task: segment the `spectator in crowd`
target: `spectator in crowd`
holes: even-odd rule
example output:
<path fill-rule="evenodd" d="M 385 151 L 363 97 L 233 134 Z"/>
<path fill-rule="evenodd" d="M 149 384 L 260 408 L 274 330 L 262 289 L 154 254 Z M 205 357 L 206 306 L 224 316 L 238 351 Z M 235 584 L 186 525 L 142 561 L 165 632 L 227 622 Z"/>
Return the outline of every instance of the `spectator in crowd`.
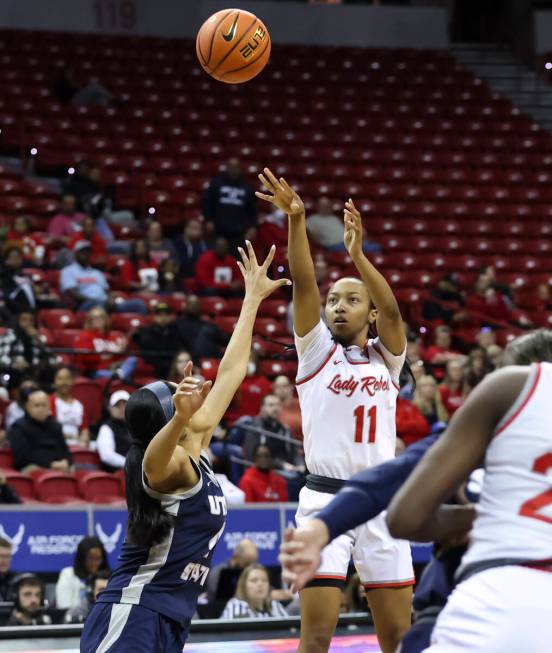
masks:
<path fill-rule="evenodd" d="M 284 375 L 280 375 L 275 378 L 272 387 L 272 393 L 281 400 L 281 409 L 278 415 L 278 420 L 289 429 L 294 438 L 301 439 L 302 429 L 302 421 L 299 400 L 295 393 L 295 389 L 288 377 Z"/>
<path fill-rule="evenodd" d="M 10 616 L 6 625 L 11 626 L 50 625 L 52 622 L 50 615 L 44 613 L 45 592 L 43 584 L 39 577 L 34 574 L 27 574 L 18 575 L 14 580 L 14 584 L 15 606 Z"/>
<path fill-rule="evenodd" d="M 226 474 L 216 474 L 222 476 L 227 480 L 222 484 L 221 482 L 221 488 L 226 497 L 225 486 L 231 485 L 230 491 L 234 492 L 233 488 L 239 492 L 242 498 L 241 503 L 245 503 L 245 493 L 238 487 L 243 471 L 243 462 L 238 462 L 243 460 L 243 451 L 242 447 L 229 442 L 227 436 L 227 431 L 219 424 L 215 430 L 209 448 L 209 452 L 215 458 L 214 463 L 217 467 L 218 472 L 222 466 Z M 230 478 L 225 475 L 228 474 Z"/>
<path fill-rule="evenodd" d="M 149 224 L 146 237 L 150 255 L 153 261 L 159 265 L 163 261 L 168 258 L 176 259 L 177 257 L 174 247 L 171 241 L 164 237 L 162 227 L 160 223 L 154 221 Z"/>
<path fill-rule="evenodd" d="M 430 292 L 429 298 L 423 302 L 422 313 L 423 320 L 434 321 L 440 321 L 446 325 L 456 324 L 466 320 L 468 316 L 464 308 L 464 299 L 460 291 L 457 279 L 455 273 L 447 273 Z"/>
<path fill-rule="evenodd" d="M 171 363 L 169 371 L 168 380 L 175 383 L 179 383 L 183 380 L 185 367 L 192 359 L 190 353 L 186 350 L 179 350 L 174 357 Z"/>
<path fill-rule="evenodd" d="M 251 188 L 244 178 L 239 160 L 234 158 L 228 161 L 226 168 L 214 177 L 205 191 L 203 197 L 203 213 L 209 233 L 214 233 L 218 236 L 222 236 L 230 242 L 232 251 L 239 245 L 243 245 L 245 239 L 253 239 L 257 219 L 256 198 Z"/>
<path fill-rule="evenodd" d="M 100 570 L 91 576 L 88 583 L 90 588 L 78 606 L 69 609 L 64 617 L 64 622 L 73 624 L 78 623 L 83 623 L 88 615 L 100 592 L 106 588 L 110 575 L 109 570 Z"/>
<path fill-rule="evenodd" d="M 75 262 L 63 268 L 60 277 L 60 291 L 74 301 L 80 311 L 87 311 L 94 306 L 100 306 L 108 308 L 113 308 L 118 312 L 132 312 L 144 314 L 147 312 L 143 300 L 135 298 L 116 303 L 112 299 L 109 294 L 109 285 L 103 272 L 91 266 L 91 245 L 89 241 L 81 240 L 76 243 L 73 249 L 75 258 Z"/>
<path fill-rule="evenodd" d="M 131 437 L 128 431 L 124 417 L 126 405 L 130 396 L 126 390 L 117 390 L 110 396 L 109 403 L 109 418 L 100 427 L 97 438 L 97 449 L 100 459 L 101 465 L 103 470 L 109 472 L 113 472 L 124 468 L 126 456 L 131 445 Z"/>
<path fill-rule="evenodd" d="M 153 325 L 141 327 L 134 333 L 133 339 L 140 349 L 145 362 L 155 367 L 155 375 L 159 378 L 167 378 L 172 358 L 181 346 L 181 337 L 174 317 L 171 313 L 170 308 L 165 302 L 158 302 L 153 309 Z"/>
<path fill-rule="evenodd" d="M 261 408 L 261 404 L 263 397 L 272 392 L 272 385 L 268 379 L 263 375 L 259 374 L 257 370 L 257 352 L 252 348 L 250 354 L 250 359 L 248 364 L 246 377 L 242 383 L 232 402 L 225 416 L 226 421 L 231 424 L 237 421 L 240 417 L 257 415 Z M 243 444 L 243 432 L 242 437 L 237 444 Z"/>
<path fill-rule="evenodd" d="M 238 581 L 235 595 L 227 604 L 221 616 L 224 619 L 251 618 L 284 617 L 288 616 L 287 612 L 279 601 L 271 599 L 271 588 L 268 573 L 265 567 L 259 564 L 252 564 L 243 570 Z"/>
<path fill-rule="evenodd" d="M 421 377 L 417 385 L 414 397 L 414 402 L 421 413 L 426 419 L 432 431 L 442 428 L 448 422 L 449 416 L 444 406 L 437 386 L 437 382 L 433 376 L 426 375 Z"/>
<path fill-rule="evenodd" d="M 25 404 L 25 415 L 14 423 L 8 431 L 8 439 L 11 446 L 15 468 L 25 473 L 41 468 L 65 472 L 70 471 L 72 463 L 71 455 L 64 437 L 61 425 L 51 416 L 49 397 L 43 390 L 34 390 L 27 396 Z"/>
<path fill-rule="evenodd" d="M 481 347 L 475 347 L 470 351 L 466 368 L 466 383 L 469 391 L 473 390 L 484 377 L 493 370 L 493 366 L 489 359 L 489 358 L 485 349 Z"/>
<path fill-rule="evenodd" d="M 254 466 L 247 469 L 243 475 L 239 483 L 239 487 L 245 492 L 247 503 L 262 502 L 284 502 L 288 500 L 288 494 L 286 481 L 273 470 L 273 463 L 270 448 L 266 445 L 261 444 L 256 447 L 253 456 Z"/>
<path fill-rule="evenodd" d="M 0 270 L 0 297 L 11 314 L 35 312 L 37 306 L 37 302 L 32 282 L 30 278 L 24 274 L 23 267 L 24 262 L 22 249 L 17 245 L 11 245 L 5 248 L 3 260 Z"/>
<path fill-rule="evenodd" d="M 262 398 L 260 413 L 251 419 L 244 418 L 240 423 L 240 428 L 244 429 L 246 433 L 244 440 L 244 449 L 246 460 L 254 461 L 254 453 L 260 444 L 265 444 L 269 449 L 273 458 L 274 468 L 291 472 L 301 471 L 297 463 L 296 448 L 282 438 L 291 439 L 290 431 L 277 419 L 282 405 L 279 398 L 273 394 L 268 394 Z M 280 437 L 270 437 L 271 433 Z"/>
<path fill-rule="evenodd" d="M 82 212 L 88 212 L 90 199 L 98 190 L 96 185 L 91 181 L 90 176 L 91 165 L 89 160 L 85 159 L 81 159 L 75 164 L 73 174 L 69 174 L 67 178 L 62 183 L 62 190 L 65 195 L 71 195 L 75 197 L 78 210 Z"/>
<path fill-rule="evenodd" d="M 22 502 L 15 488 L 8 484 L 6 476 L 3 470 L 0 469 L 0 504 L 18 504 Z"/>
<path fill-rule="evenodd" d="M 6 429 L 10 429 L 13 424 L 19 419 L 25 415 L 25 409 L 24 407 L 29 394 L 40 388 L 35 381 L 31 379 L 24 379 L 20 384 L 15 387 L 14 393 L 14 399 L 7 407 L 4 416 L 4 425 Z"/>
<path fill-rule="evenodd" d="M 7 602 L 13 600 L 13 581 L 16 575 L 10 568 L 12 560 L 12 543 L 4 537 L 0 537 L 0 602 Z"/>
<path fill-rule="evenodd" d="M 66 194 L 61 197 L 59 212 L 49 221 L 48 228 L 48 234 L 58 240 L 64 242 L 73 236 L 77 232 L 81 230 L 85 214 L 77 211 L 76 203 L 76 199 L 74 195 Z"/>
<path fill-rule="evenodd" d="M 12 228 L 7 232 L 5 240 L 7 246 L 15 245 L 21 248 L 25 263 L 40 266 L 43 264 L 46 251 L 45 243 L 41 237 L 31 230 L 29 218 L 19 214 L 15 219 Z"/>
<path fill-rule="evenodd" d="M 70 103 L 77 106 L 107 106 L 113 99 L 113 94 L 96 79 L 92 78 L 85 82 L 79 80 L 74 70 L 68 67 L 63 70 L 54 82 L 53 90 L 59 101 L 67 104 Z"/>
<path fill-rule="evenodd" d="M 202 358 L 221 358 L 222 352 L 222 348 L 226 346 L 229 340 L 229 336 L 218 327 L 215 323 L 204 320 L 201 316 L 201 306 L 200 299 L 195 295 L 189 295 L 186 301 L 186 306 L 183 316 L 177 319 L 176 323 L 183 348 L 184 347 L 190 351 L 193 359 L 198 360 Z"/>
<path fill-rule="evenodd" d="M 346 601 L 348 612 L 353 613 L 368 613 L 368 606 L 366 592 L 357 572 L 355 572 L 348 581 L 346 587 L 345 592 L 347 600 Z"/>
<path fill-rule="evenodd" d="M 49 364 L 49 356 L 38 334 L 35 324 L 35 315 L 29 311 L 18 314 L 16 325 L 0 336 L 0 368 L 19 378 L 24 374 L 31 374 L 38 379 L 45 371 Z"/>
<path fill-rule="evenodd" d="M 173 244 L 175 252 L 180 268 L 181 276 L 185 278 L 193 277 L 195 274 L 195 266 L 200 256 L 208 250 L 208 246 L 203 237 L 203 225 L 201 221 L 197 219 L 193 219 L 185 222 L 182 233 L 173 239 Z"/>
<path fill-rule="evenodd" d="M 159 267 L 159 292 L 164 295 L 182 292 L 182 282 L 179 265 L 173 258 L 167 258 L 162 261 Z"/>
<path fill-rule="evenodd" d="M 496 333 L 491 327 L 483 326 L 476 335 L 476 341 L 477 345 L 487 351 L 490 346 L 496 344 Z"/>
<path fill-rule="evenodd" d="M 343 220 L 333 213 L 331 202 L 328 198 L 322 196 L 319 200 L 316 213 L 312 214 L 307 220 L 307 229 L 314 242 L 318 245 L 329 251 L 340 252 L 346 253 L 346 249 L 343 243 L 343 235 L 344 231 Z M 377 252 L 381 251 L 381 247 L 375 243 L 371 243 L 366 240 L 363 244 L 363 250 L 366 252 Z"/>
<path fill-rule="evenodd" d="M 273 244 L 277 246 L 277 251 L 281 248 L 287 247 L 288 241 L 288 219 L 286 214 L 275 206 L 272 212 L 261 217 L 259 223 L 255 240 L 255 250 L 258 251 L 260 256 L 267 254 Z"/>
<path fill-rule="evenodd" d="M 78 608 L 85 597 L 91 586 L 90 582 L 92 577 L 100 572 L 110 572 L 109 565 L 105 549 L 100 539 L 94 536 L 86 536 L 78 543 L 73 565 L 63 568 L 59 575 L 55 590 L 56 605 L 58 609 L 67 609 Z"/>
<path fill-rule="evenodd" d="M 67 367 L 62 367 L 56 370 L 53 383 L 54 391 L 50 396 L 50 405 L 52 417 L 61 424 L 64 437 L 68 445 L 75 445 L 88 446 L 90 437 L 88 417 L 85 409 L 81 401 L 72 395 L 75 378 L 74 371 Z"/>
<path fill-rule="evenodd" d="M 487 324 L 485 325 L 500 323 L 519 323 L 526 327 L 529 323 L 524 317 L 518 315 L 511 302 L 493 283 L 493 277 L 483 272 L 478 279 L 474 287 L 474 291 L 467 297 L 466 306 L 470 312 L 478 314 L 474 318 L 477 323 Z"/>
<path fill-rule="evenodd" d="M 446 372 L 444 380 L 439 387 L 439 391 L 443 405 L 450 418 L 466 400 L 468 388 L 465 382 L 465 360 L 461 359 L 455 359 L 448 362 L 446 366 Z"/>
<path fill-rule="evenodd" d="M 552 311 L 552 298 L 550 289 L 550 285 L 547 283 L 542 283 L 537 285 L 535 300 L 535 304 L 534 309 L 537 311 Z"/>
<path fill-rule="evenodd" d="M 152 258 L 150 254 L 149 245 L 147 240 L 143 238 L 138 238 L 131 243 L 130 250 L 128 258 L 121 267 L 119 273 L 120 279 L 125 288 L 134 291 L 142 291 L 157 292 L 158 288 L 158 265 Z"/>
<path fill-rule="evenodd" d="M 229 254 L 229 245 L 227 239 L 220 236 L 216 238 L 213 250 L 209 250 L 200 256 L 196 264 L 196 280 L 200 295 L 207 296 L 239 296 L 243 291 L 243 284 L 237 263 L 235 258 Z"/>
<path fill-rule="evenodd" d="M 110 329 L 110 321 L 106 311 L 98 306 L 89 310 L 85 319 L 84 328 L 77 337 L 75 343 L 76 349 L 91 352 L 77 355 L 77 359 L 82 369 L 93 378 L 110 378 L 131 379 L 137 364 L 137 358 L 133 356 L 127 356 L 128 340 L 125 334 Z"/>
<path fill-rule="evenodd" d="M 461 353 L 452 347 L 452 332 L 450 327 L 443 325 L 436 328 L 434 334 L 434 343 L 424 351 L 423 357 L 425 362 L 432 366 L 434 375 L 441 380 L 444 376 L 444 367 L 448 361 L 462 357 Z"/>
<path fill-rule="evenodd" d="M 105 265 L 107 254 L 107 246 L 105 240 L 98 232 L 96 223 L 92 217 L 86 214 L 82 221 L 82 227 L 81 231 L 75 233 L 68 241 L 68 248 L 73 250 L 77 242 L 84 241 L 89 241 L 91 248 L 91 256 L 90 260 L 92 265 L 101 267 Z"/>
<path fill-rule="evenodd" d="M 399 452 L 406 447 L 407 447 L 430 434 L 431 429 L 428 421 L 413 402 L 400 396 L 397 398 L 396 419 L 397 441 L 397 448 Z"/>
<path fill-rule="evenodd" d="M 238 580 L 243 570 L 258 561 L 258 550 L 255 544 L 249 539 L 242 539 L 236 546 L 232 555 L 228 561 L 217 565 L 212 568 L 207 578 L 207 595 L 208 601 L 211 606 L 215 606 L 220 602 L 221 594 L 226 594 L 226 600 L 234 595 Z M 224 604 L 222 604 L 216 616 L 218 617 Z"/>

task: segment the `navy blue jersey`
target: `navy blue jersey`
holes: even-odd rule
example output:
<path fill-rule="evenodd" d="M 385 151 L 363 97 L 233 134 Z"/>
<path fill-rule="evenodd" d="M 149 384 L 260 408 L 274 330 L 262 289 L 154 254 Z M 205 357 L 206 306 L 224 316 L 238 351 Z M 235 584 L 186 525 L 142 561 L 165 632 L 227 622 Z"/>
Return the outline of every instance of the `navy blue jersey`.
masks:
<path fill-rule="evenodd" d="M 159 493 L 148 487 L 144 481 L 144 488 L 151 497 L 160 501 L 164 511 L 174 516 L 174 525 L 163 541 L 151 547 L 138 546 L 125 540 L 123 544 L 117 567 L 104 591 L 98 596 L 98 602 L 122 604 L 140 605 L 174 620 L 184 627 L 188 625 L 196 610 L 198 596 L 205 588 L 214 548 L 224 529 L 227 510 L 224 496 L 206 457 L 202 454 L 198 465 L 191 459 L 200 477 L 197 484 L 187 492 L 171 495 Z"/>

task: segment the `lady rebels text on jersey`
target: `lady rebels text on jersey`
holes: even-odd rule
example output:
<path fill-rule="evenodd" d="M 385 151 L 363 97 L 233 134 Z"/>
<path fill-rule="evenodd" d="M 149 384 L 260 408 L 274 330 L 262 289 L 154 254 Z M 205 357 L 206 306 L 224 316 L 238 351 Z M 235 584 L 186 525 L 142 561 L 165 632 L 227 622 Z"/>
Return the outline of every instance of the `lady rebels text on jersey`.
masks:
<path fill-rule="evenodd" d="M 405 353 L 395 357 L 384 347 L 379 338 L 368 340 L 364 350 L 356 346 L 345 347 L 335 342 L 325 323 L 321 321 L 314 329 L 303 337 L 295 337 L 299 360 L 297 387 L 301 408 L 307 469 L 312 473 L 333 478 L 347 479 L 353 474 L 395 457 L 396 430 L 395 413 L 399 375 L 405 360 Z"/>
<path fill-rule="evenodd" d="M 137 546 L 124 541 L 119 560 L 119 565 L 110 580 L 107 588 L 98 596 L 98 602 L 140 605 L 159 613 L 179 623 L 184 627 L 188 626 L 195 611 L 199 594 L 204 591 L 214 549 L 224 529 L 227 511 L 226 503 L 221 489 L 206 457 L 202 453 L 199 466 L 191 459 L 199 474 L 198 484 L 183 494 L 165 495 L 152 490 L 144 483 L 145 490 L 151 497 L 159 500 L 164 510 L 175 517 L 175 523 L 168 535 L 162 542 L 149 548 Z"/>

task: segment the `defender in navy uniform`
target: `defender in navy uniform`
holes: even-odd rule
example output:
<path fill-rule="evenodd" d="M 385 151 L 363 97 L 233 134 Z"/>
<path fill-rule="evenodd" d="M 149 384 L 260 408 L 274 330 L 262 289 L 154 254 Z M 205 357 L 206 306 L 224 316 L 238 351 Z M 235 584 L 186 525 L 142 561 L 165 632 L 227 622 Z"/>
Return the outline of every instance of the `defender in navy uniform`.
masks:
<path fill-rule="evenodd" d="M 184 379 L 179 385 L 158 381 L 138 389 L 127 402 L 125 418 L 133 440 L 125 465 L 128 516 L 127 533 L 116 570 L 86 620 L 80 646 L 81 653 L 180 653 L 186 640 L 191 619 L 195 611 L 199 594 L 204 590 L 214 548 L 223 532 L 227 510 L 223 494 L 211 469 L 206 454 L 213 431 L 220 421 L 245 375 L 251 346 L 253 326 L 260 303 L 277 288 L 292 283 L 286 279 L 270 280 L 266 273 L 276 251 L 273 246 L 264 264 L 258 265 L 251 243 L 247 242 L 248 254 L 239 248 L 242 262 L 238 262 L 245 284 L 245 295 L 239 319 L 220 365 L 214 385 L 191 377 L 192 363 L 187 366 Z"/>

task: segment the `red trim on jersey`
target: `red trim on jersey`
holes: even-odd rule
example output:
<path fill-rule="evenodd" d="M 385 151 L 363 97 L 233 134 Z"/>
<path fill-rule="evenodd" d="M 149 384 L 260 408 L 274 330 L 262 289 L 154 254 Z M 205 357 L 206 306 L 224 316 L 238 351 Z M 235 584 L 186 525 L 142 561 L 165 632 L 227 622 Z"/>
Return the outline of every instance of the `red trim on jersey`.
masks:
<path fill-rule="evenodd" d="M 552 565 L 550 566 L 542 566 L 534 564 L 525 564 L 521 566 L 528 568 L 540 571 L 549 572 L 547 573 L 552 573 Z"/>
<path fill-rule="evenodd" d="M 349 358 L 344 349 L 344 354 L 346 359 L 349 364 L 354 365 L 364 365 L 371 364 L 369 356 L 368 355 L 368 360 L 364 361 L 354 361 Z"/>
<path fill-rule="evenodd" d="M 300 380 L 296 380 L 296 385 L 303 384 L 315 377 L 326 365 L 331 359 L 335 352 L 337 348 L 337 344 L 336 342 L 327 357 L 317 370 L 312 373 L 306 377 Z"/>
<path fill-rule="evenodd" d="M 339 575 L 323 574 L 318 575 L 317 573 L 317 575 L 313 576 L 313 580 L 320 580 L 327 579 L 340 580 L 344 581 L 346 580 L 346 576 Z"/>
<path fill-rule="evenodd" d="M 381 583 L 375 583 L 371 584 L 363 583 L 365 590 L 385 588 L 397 588 L 411 586 L 415 584 L 415 579 L 413 578 L 406 581 L 397 581 L 393 582 L 393 581 Z"/>
<path fill-rule="evenodd" d="M 522 403 L 514 413 L 508 419 L 495 433 L 493 437 L 497 436 L 507 428 L 520 414 L 524 409 L 530 400 L 534 393 L 538 385 L 541 375 L 541 364 L 537 362 L 537 372 L 535 378 L 531 387 L 525 398 Z"/>

